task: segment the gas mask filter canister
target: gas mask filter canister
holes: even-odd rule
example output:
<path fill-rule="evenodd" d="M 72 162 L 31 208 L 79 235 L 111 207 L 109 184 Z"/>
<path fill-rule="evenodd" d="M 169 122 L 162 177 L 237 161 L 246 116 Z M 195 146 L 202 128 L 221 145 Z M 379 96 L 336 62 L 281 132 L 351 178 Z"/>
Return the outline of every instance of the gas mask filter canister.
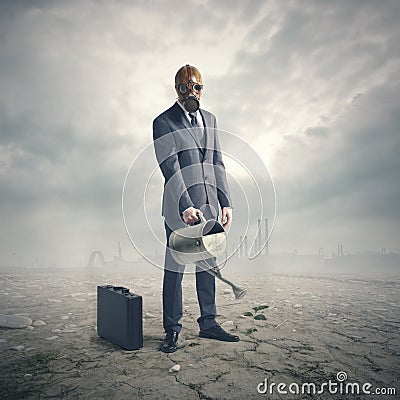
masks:
<path fill-rule="evenodd" d="M 193 95 L 189 95 L 188 97 L 183 100 L 183 105 L 187 112 L 188 111 L 189 113 L 193 113 L 195 112 L 199 109 L 200 105 L 200 104 L 197 98 Z"/>

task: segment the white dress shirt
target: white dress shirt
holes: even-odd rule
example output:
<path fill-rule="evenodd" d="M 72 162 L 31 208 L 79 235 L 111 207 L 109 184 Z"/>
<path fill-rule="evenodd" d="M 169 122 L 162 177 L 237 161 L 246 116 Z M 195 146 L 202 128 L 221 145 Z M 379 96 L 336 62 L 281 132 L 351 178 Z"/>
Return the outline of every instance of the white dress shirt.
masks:
<path fill-rule="evenodd" d="M 194 112 L 190 114 L 194 115 L 196 118 L 199 128 L 196 129 L 196 135 L 202 147 L 205 147 L 204 127 L 204 123 L 201 115 L 199 111 Z M 186 117 L 187 117 L 190 124 L 191 126 L 191 117 L 190 117 L 189 112 L 187 112 L 181 103 L 177 100 L 178 104 L 185 113 Z"/>

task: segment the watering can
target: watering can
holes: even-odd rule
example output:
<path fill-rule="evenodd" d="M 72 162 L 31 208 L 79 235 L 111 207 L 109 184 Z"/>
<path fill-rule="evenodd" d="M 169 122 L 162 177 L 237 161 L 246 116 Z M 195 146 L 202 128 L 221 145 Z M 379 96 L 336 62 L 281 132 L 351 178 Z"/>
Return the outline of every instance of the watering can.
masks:
<path fill-rule="evenodd" d="M 222 225 L 216 220 L 211 219 L 207 221 L 202 214 L 198 214 L 200 219 L 200 223 L 175 230 L 171 234 L 169 240 L 169 244 L 171 255 L 176 262 L 180 264 L 197 263 L 195 262 L 204 261 L 210 258 L 221 256 L 226 251 L 226 233 Z"/>
<path fill-rule="evenodd" d="M 171 234 L 169 240 L 170 253 L 174 260 L 180 264 L 195 263 L 203 260 L 207 264 L 206 260 L 210 258 L 221 256 L 226 250 L 226 233 L 222 225 L 216 220 L 206 220 L 202 214 L 198 214 L 200 219 L 200 223 L 175 230 Z M 244 297 L 248 289 L 238 287 L 227 279 L 223 277 L 219 269 L 213 267 L 205 270 L 209 273 L 231 286 L 236 299 L 240 299 Z"/>

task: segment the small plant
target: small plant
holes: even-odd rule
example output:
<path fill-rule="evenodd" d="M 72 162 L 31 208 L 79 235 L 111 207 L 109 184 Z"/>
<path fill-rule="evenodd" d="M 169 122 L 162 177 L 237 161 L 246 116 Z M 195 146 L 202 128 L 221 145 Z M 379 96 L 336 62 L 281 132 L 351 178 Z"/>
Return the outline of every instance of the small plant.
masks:
<path fill-rule="evenodd" d="M 255 351 L 258 345 L 257 340 L 255 336 L 255 332 L 259 331 L 254 326 L 254 321 L 261 320 L 266 320 L 266 318 L 264 314 L 259 312 L 262 310 L 269 308 L 269 306 L 267 305 L 260 305 L 258 306 L 252 307 L 253 312 L 248 311 L 248 312 L 243 313 L 244 316 L 251 317 L 252 324 L 251 328 L 247 329 L 246 334 L 251 336 L 253 340 L 254 347 L 254 351 Z"/>
<path fill-rule="evenodd" d="M 44 370 L 49 373 L 49 366 L 50 362 L 58 358 L 60 354 L 58 352 L 54 351 L 48 351 L 46 352 L 38 352 L 30 357 L 26 362 L 26 367 L 29 368 L 39 370 Z"/>

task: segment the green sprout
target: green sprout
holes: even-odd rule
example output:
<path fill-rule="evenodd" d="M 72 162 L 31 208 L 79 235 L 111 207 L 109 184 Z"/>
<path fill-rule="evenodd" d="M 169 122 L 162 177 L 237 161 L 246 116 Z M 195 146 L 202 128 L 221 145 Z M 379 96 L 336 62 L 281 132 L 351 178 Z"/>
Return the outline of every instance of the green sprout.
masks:
<path fill-rule="evenodd" d="M 255 351 L 258 345 L 257 340 L 255 336 L 255 332 L 259 331 L 254 326 L 254 321 L 257 321 L 266 320 L 266 318 L 264 314 L 259 311 L 269 308 L 269 306 L 267 305 L 260 305 L 258 306 L 252 307 L 253 312 L 248 311 L 242 314 L 247 317 L 252 317 L 251 322 L 252 320 L 252 324 L 251 328 L 247 329 L 246 334 L 251 336 L 253 340 L 254 347 L 254 351 Z"/>

